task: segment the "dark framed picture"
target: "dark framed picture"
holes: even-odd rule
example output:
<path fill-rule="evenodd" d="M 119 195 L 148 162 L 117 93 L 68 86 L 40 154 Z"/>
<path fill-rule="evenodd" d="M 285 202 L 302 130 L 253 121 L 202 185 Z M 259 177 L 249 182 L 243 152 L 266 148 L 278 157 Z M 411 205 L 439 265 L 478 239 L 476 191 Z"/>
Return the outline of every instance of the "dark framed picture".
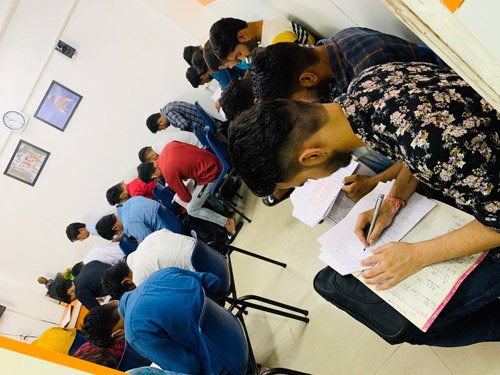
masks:
<path fill-rule="evenodd" d="M 34 186 L 42 170 L 46 163 L 50 153 L 23 140 L 20 140 L 9 162 L 4 174 L 29 185 Z"/>
<path fill-rule="evenodd" d="M 82 96 L 53 80 L 45 95 L 34 116 L 36 118 L 61 131 L 64 131 L 80 102 L 82 98 Z"/>

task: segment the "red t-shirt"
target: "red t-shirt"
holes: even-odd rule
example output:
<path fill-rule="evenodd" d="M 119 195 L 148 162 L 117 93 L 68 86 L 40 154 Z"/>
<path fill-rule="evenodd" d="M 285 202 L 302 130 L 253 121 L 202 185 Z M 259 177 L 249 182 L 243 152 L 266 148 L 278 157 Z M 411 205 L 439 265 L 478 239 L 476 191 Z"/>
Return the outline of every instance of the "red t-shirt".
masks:
<path fill-rule="evenodd" d="M 131 197 L 138 196 L 142 196 L 153 200 L 155 199 L 153 194 L 155 185 L 158 181 L 154 180 L 149 183 L 145 183 L 138 178 L 136 178 L 129 183 L 125 185 L 126 189 L 129 193 Z"/>
<path fill-rule="evenodd" d="M 204 185 L 213 181 L 218 177 L 222 170 L 222 164 L 215 154 L 192 145 L 174 141 L 166 145 L 156 161 L 159 168 L 167 184 L 176 192 L 180 199 L 186 202 L 190 202 L 191 198 L 191 194 L 182 182 L 184 180 L 191 179 L 195 180 L 197 185 Z"/>

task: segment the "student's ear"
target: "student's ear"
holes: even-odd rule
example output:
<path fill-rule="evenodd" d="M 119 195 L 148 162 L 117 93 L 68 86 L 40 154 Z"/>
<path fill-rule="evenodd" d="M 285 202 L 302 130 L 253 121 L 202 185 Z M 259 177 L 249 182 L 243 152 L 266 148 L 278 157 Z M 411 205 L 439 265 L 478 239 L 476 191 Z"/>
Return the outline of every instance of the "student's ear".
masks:
<path fill-rule="evenodd" d="M 298 160 L 300 164 L 307 167 L 311 167 L 323 163 L 327 159 L 328 155 L 324 149 L 315 147 L 310 147 L 302 150 L 299 156 Z"/>
<path fill-rule="evenodd" d="M 130 277 L 126 277 L 121 281 L 121 285 L 124 286 L 129 287 L 134 285 L 131 278 Z"/>
<path fill-rule="evenodd" d="M 315 73 L 309 71 L 305 71 L 300 74 L 299 79 L 300 86 L 305 87 L 312 87 L 317 86 L 319 82 L 319 78 L 318 77 Z"/>
<path fill-rule="evenodd" d="M 113 332 L 112 332 L 111 336 L 115 341 L 119 341 L 119 340 L 123 339 L 125 334 L 124 329 L 120 328 L 121 329 L 118 329 Z"/>
<path fill-rule="evenodd" d="M 237 35 L 238 41 L 241 43 L 245 43 L 250 41 L 251 39 L 248 33 L 246 28 L 241 30 L 240 30 Z"/>

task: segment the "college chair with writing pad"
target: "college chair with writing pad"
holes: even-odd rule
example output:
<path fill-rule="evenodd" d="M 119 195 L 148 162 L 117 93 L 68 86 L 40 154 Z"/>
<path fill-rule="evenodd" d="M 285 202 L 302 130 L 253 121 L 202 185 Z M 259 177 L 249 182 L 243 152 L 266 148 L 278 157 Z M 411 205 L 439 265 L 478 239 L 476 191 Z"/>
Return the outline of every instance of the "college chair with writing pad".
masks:
<path fill-rule="evenodd" d="M 224 364 L 226 373 L 233 374 L 251 374 L 255 375 L 259 374 L 259 367 L 256 362 L 241 311 L 234 315 L 229 311 L 225 309 L 209 298 L 205 296 L 202 310 L 199 322 L 199 329 L 209 362 L 213 358 L 217 358 L 217 362 Z M 292 370 L 280 368 L 281 369 L 271 369 L 267 371 L 279 370 L 273 373 L 299 375 L 308 375 L 304 373 Z M 212 365 L 209 373 L 217 374 Z"/>
<path fill-rule="evenodd" d="M 232 310 L 236 308 L 245 313 L 247 308 L 251 308 L 294 319 L 307 323 L 309 322 L 308 311 L 260 296 L 256 295 L 249 295 L 238 297 L 237 295 L 233 273 L 229 257 L 223 255 L 200 240 L 197 240 L 191 258 L 191 262 L 194 269 L 199 272 L 205 272 L 210 273 L 218 277 L 221 282 L 221 295 L 220 299 L 226 302 L 230 305 L 229 309 Z M 264 256 L 264 260 L 268 260 Z"/>
<path fill-rule="evenodd" d="M 124 234 L 119 242 L 119 246 L 125 255 L 128 255 L 136 250 L 138 246 L 136 239 L 130 236 Z"/>
<path fill-rule="evenodd" d="M 175 194 L 170 188 L 166 187 L 159 180 L 154 187 L 153 194 L 155 198 L 160 204 L 168 209 L 176 215 L 181 215 L 182 209 L 180 205 L 174 201 Z"/>
<path fill-rule="evenodd" d="M 231 165 L 227 146 L 217 138 L 218 130 L 215 120 L 202 108 L 200 104 L 196 101 L 195 106 L 198 113 L 203 120 L 205 125 L 204 131 L 206 140 L 208 142 L 210 150 L 217 155 L 223 166 L 223 169 L 221 173 L 215 181 L 211 191 L 211 195 L 218 199 L 224 206 L 235 211 L 248 222 L 252 222 L 248 217 L 238 210 L 236 203 L 231 201 L 232 197 L 226 197 L 220 192 L 232 190 L 225 187 L 229 184 L 234 185 L 233 177 L 235 173 Z M 242 198 L 242 196 L 235 192 L 236 197 Z"/>

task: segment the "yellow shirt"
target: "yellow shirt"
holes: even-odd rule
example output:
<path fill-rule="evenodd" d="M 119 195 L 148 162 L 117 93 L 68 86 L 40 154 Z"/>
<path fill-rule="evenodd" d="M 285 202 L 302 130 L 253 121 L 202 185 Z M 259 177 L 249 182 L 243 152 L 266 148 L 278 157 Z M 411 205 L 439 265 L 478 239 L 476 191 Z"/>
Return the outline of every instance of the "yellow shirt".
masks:
<path fill-rule="evenodd" d="M 46 330 L 42 334 L 39 338 L 31 343 L 33 345 L 50 350 L 64 354 L 68 354 L 69 350 L 75 339 L 77 330 L 73 328 L 68 328 L 54 327 Z"/>

